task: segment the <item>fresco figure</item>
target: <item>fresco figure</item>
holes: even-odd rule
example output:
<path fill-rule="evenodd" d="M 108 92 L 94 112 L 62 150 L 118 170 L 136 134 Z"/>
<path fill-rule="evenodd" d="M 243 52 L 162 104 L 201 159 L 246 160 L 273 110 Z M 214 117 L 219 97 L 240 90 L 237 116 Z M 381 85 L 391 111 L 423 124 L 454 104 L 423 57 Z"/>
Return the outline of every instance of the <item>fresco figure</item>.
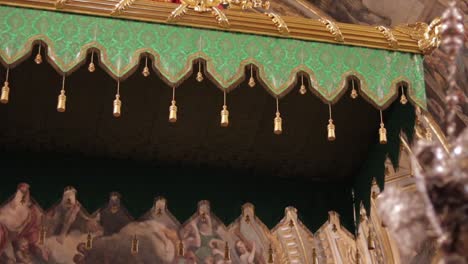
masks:
<path fill-rule="evenodd" d="M 17 263 L 21 258 L 28 259 L 36 259 L 48 260 L 48 255 L 47 250 L 38 245 L 39 232 L 41 224 L 41 220 L 42 210 L 36 205 L 32 201 L 30 197 L 30 186 L 25 183 L 20 183 L 14 196 L 0 210 L 0 259 L 7 263 Z"/>
<path fill-rule="evenodd" d="M 239 255 L 240 260 L 240 264 L 254 264 L 255 254 L 256 250 L 255 246 L 255 242 L 252 242 L 252 246 L 251 250 L 248 250 L 246 245 L 242 240 L 238 240 L 235 245 L 236 247 L 237 254 Z"/>
<path fill-rule="evenodd" d="M 126 209 L 121 206 L 121 195 L 115 191 L 110 194 L 108 205 L 104 208 L 99 210 L 96 217 L 97 220 L 102 227 L 104 236 L 108 236 L 117 233 L 125 226 L 132 221 L 132 217 L 128 213 Z"/>

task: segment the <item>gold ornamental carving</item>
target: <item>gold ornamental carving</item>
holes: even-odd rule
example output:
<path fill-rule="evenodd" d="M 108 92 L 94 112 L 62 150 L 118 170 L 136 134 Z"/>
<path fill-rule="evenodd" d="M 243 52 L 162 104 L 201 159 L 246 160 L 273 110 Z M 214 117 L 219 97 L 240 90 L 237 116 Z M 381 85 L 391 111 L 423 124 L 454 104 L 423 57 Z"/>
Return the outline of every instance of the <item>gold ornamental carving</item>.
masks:
<path fill-rule="evenodd" d="M 379 26 L 377 27 L 376 27 L 384 36 L 387 39 L 388 43 L 389 46 L 394 49 L 398 49 L 399 47 L 398 41 L 395 37 L 390 29 L 384 26 Z"/>
<path fill-rule="evenodd" d="M 55 5 L 56 8 L 59 9 L 63 8 L 66 4 L 67 4 L 68 0 L 56 0 Z"/>
<path fill-rule="evenodd" d="M 255 0 L 182 0 L 180 5 L 175 9 L 171 13 L 167 19 L 167 22 L 172 23 L 180 19 L 190 10 L 200 13 L 211 13 L 215 18 L 218 26 L 225 28 L 229 28 L 230 24 L 229 20 L 223 10 L 218 7 L 222 6 L 226 8 L 233 7 L 239 7 L 243 10 L 252 9 L 262 9 L 266 10 L 269 9 L 270 5 L 269 1 Z M 290 32 L 284 20 L 277 14 L 270 12 L 265 12 L 266 15 L 270 17 L 273 23 L 281 34 L 286 34 Z M 130 0 L 121 0 L 124 1 L 132 1 Z"/>
<path fill-rule="evenodd" d="M 427 55 L 432 53 L 432 51 L 438 48 L 440 43 L 441 37 L 440 33 L 441 29 L 441 22 L 440 18 L 436 18 L 428 25 L 425 23 L 420 22 L 412 24 L 401 25 L 394 28 L 394 30 L 404 33 L 408 35 L 413 39 L 418 41 L 419 48 L 423 54 Z"/>
<path fill-rule="evenodd" d="M 319 23 L 320 22 L 325 25 L 327 30 L 333 35 L 336 41 L 340 42 L 344 42 L 344 38 L 342 32 L 341 32 L 339 27 L 333 22 L 327 19 L 322 19 L 319 19 Z"/>
<path fill-rule="evenodd" d="M 120 0 L 115 6 L 115 7 L 111 13 L 111 15 L 119 15 L 121 14 L 135 2 L 135 0 Z"/>

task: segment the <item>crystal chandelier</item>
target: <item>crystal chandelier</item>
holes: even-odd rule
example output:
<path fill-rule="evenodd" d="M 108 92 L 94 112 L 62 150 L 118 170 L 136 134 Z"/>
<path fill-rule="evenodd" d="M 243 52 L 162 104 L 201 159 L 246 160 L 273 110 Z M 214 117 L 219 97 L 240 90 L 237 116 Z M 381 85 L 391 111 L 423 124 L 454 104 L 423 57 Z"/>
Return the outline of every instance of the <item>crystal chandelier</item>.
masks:
<path fill-rule="evenodd" d="M 411 160 L 417 187 L 417 192 L 411 193 L 403 192 L 393 188 L 387 188 L 379 199 L 378 211 L 397 241 L 403 259 L 408 259 L 412 252 L 417 252 L 423 242 L 432 238 L 436 239 L 441 254 L 440 263 L 455 264 L 468 263 L 468 128 L 457 135 L 455 118 L 456 108 L 467 103 L 467 98 L 461 88 L 456 84 L 455 75 L 457 70 L 456 57 L 464 46 L 465 39 L 463 13 L 455 6 L 455 2 L 451 2 L 447 10 L 443 13 L 439 30 L 441 37 L 441 48 L 446 53 L 449 60 L 449 73 L 447 77 L 448 85 L 446 92 L 446 105 L 448 113 L 446 119 L 446 135 L 449 142 L 448 152 L 438 141 L 419 140 L 413 148 L 413 154 Z M 428 227 L 431 232 L 426 232 Z"/>

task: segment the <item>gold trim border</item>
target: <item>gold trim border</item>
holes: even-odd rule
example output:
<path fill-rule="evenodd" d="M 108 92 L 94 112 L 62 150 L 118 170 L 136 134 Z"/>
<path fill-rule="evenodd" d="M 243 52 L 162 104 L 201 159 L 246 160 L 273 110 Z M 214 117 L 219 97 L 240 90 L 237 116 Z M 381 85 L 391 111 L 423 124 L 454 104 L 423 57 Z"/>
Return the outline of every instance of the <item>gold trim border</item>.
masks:
<path fill-rule="evenodd" d="M 336 40 L 319 20 L 286 16 L 282 17 L 291 32 L 286 36 L 280 34 L 269 18 L 261 14 L 226 10 L 225 12 L 230 21 L 231 26 L 227 29 L 220 28 L 210 14 L 198 13 L 190 10 L 180 21 L 173 25 L 189 26 L 201 28 L 279 37 L 348 45 L 421 54 L 417 40 L 412 39 L 408 34 L 394 31 L 393 33 L 399 44 L 399 49 L 394 49 L 388 46 L 388 41 L 375 26 L 370 26 L 341 23 L 335 23 L 340 29 L 345 41 L 341 43 Z M 165 24 L 168 16 L 176 8 L 177 4 L 158 2 L 147 0 L 137 0 L 123 11 L 117 18 Z M 65 12 L 116 18 L 110 15 L 119 1 L 113 0 L 97 0 L 93 1 L 83 0 L 69 0 L 60 8 L 60 12 Z M 4 5 L 37 9 L 57 11 L 55 0 L 0 0 L 0 5 Z"/>

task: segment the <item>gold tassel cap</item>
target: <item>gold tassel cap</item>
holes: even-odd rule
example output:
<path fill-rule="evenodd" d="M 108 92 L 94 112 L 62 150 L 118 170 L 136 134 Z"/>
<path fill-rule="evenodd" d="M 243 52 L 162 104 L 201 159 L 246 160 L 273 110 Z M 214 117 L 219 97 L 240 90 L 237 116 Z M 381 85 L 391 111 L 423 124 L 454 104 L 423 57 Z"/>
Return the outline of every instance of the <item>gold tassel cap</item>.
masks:
<path fill-rule="evenodd" d="M 384 126 L 382 114 L 382 112 L 380 109 L 380 115 L 381 121 L 379 131 L 379 140 L 380 144 L 386 144 L 387 142 L 387 132 Z"/>
<path fill-rule="evenodd" d="M 95 71 L 94 56 L 94 51 L 92 51 L 91 61 L 88 67 L 88 71 L 92 73 Z"/>
<path fill-rule="evenodd" d="M 9 87 L 9 67 L 8 67 L 6 72 L 6 76 L 4 84 L 1 90 L 0 101 L 0 103 L 5 104 L 7 104 L 9 101 L 10 88 Z"/>
<path fill-rule="evenodd" d="M 221 126 L 223 127 L 227 127 L 229 124 L 229 111 L 227 110 L 227 106 L 225 105 L 223 105 L 223 109 L 221 111 Z"/>
<path fill-rule="evenodd" d="M 327 137 L 328 141 L 334 141 L 336 138 L 335 130 L 335 126 L 333 122 L 331 110 L 331 104 L 329 104 L 329 118 L 327 128 Z"/>
<path fill-rule="evenodd" d="M 369 228 L 368 238 L 367 236 L 368 248 L 370 250 L 374 250 L 375 248 L 375 243 L 372 232 Z"/>
<path fill-rule="evenodd" d="M 118 80 L 117 83 L 117 92 L 115 98 L 115 99 L 113 102 L 113 116 L 117 118 L 121 116 L 121 107 L 122 103 L 120 99 L 120 80 Z"/>
<path fill-rule="evenodd" d="M 225 242 L 224 256 L 224 260 L 226 261 L 230 261 L 231 259 L 230 255 L 230 251 L 228 242 Z"/>
<path fill-rule="evenodd" d="M 251 88 L 255 87 L 256 83 L 254 78 L 253 77 L 253 73 L 252 64 L 250 67 L 250 76 L 248 84 Z"/>
<path fill-rule="evenodd" d="M 9 101 L 9 92 L 10 94 L 9 82 L 7 81 L 5 81 L 1 91 L 0 102 L 0 103 L 5 104 L 7 104 Z"/>
<path fill-rule="evenodd" d="M 279 102 L 277 97 L 276 99 L 276 106 L 277 110 L 276 113 L 276 117 L 274 119 L 274 134 L 278 135 L 282 134 L 282 119 L 280 115 L 279 108 Z"/>
<path fill-rule="evenodd" d="M 139 248 L 139 240 L 137 239 L 137 235 L 135 234 L 132 240 L 131 249 L 131 254 L 134 255 L 138 254 Z"/>
<path fill-rule="evenodd" d="M 303 75 L 301 75 L 301 85 L 299 91 L 299 92 L 301 95 L 305 95 L 307 92 L 306 86 L 304 84 Z"/>
<path fill-rule="evenodd" d="M 271 243 L 269 246 L 268 253 L 268 262 L 269 264 L 274 263 L 273 250 Z"/>
<path fill-rule="evenodd" d="M 351 80 L 351 82 L 352 88 L 351 93 L 350 95 L 352 99 L 356 99 L 358 97 L 358 93 L 354 86 L 354 80 Z"/>
<path fill-rule="evenodd" d="M 171 123 L 175 123 L 177 120 L 177 110 L 176 101 L 174 100 L 171 101 L 171 106 L 169 108 L 169 122 Z"/>
<path fill-rule="evenodd" d="M 318 264 L 318 259 L 317 255 L 316 250 L 314 247 L 312 250 L 312 264 Z"/>
<path fill-rule="evenodd" d="M 227 127 L 229 124 L 229 111 L 227 110 L 226 99 L 226 91 L 224 91 L 224 103 L 223 107 L 221 111 L 221 127 Z"/>
<path fill-rule="evenodd" d="M 40 63 L 41 65 L 43 61 L 41 53 L 41 45 L 39 45 L 38 50 L 38 52 L 36 56 L 35 57 L 34 62 L 39 65 Z"/>
<path fill-rule="evenodd" d="M 404 105 L 406 105 L 408 101 L 406 96 L 405 95 L 404 90 L 402 85 L 401 87 L 401 92 L 400 103 Z"/>
<path fill-rule="evenodd" d="M 113 116 L 116 117 L 120 117 L 121 115 L 121 107 L 122 103 L 120 99 L 120 95 L 118 94 L 116 94 L 115 99 L 113 102 Z"/>
<path fill-rule="evenodd" d="M 66 110 L 66 99 L 65 90 L 61 90 L 59 97 L 58 95 L 57 111 L 60 112 L 65 112 Z"/>
<path fill-rule="evenodd" d="M 86 243 L 85 248 L 88 250 L 92 249 L 93 245 L 93 240 L 91 232 L 88 232 L 87 236 L 87 240 Z"/>

